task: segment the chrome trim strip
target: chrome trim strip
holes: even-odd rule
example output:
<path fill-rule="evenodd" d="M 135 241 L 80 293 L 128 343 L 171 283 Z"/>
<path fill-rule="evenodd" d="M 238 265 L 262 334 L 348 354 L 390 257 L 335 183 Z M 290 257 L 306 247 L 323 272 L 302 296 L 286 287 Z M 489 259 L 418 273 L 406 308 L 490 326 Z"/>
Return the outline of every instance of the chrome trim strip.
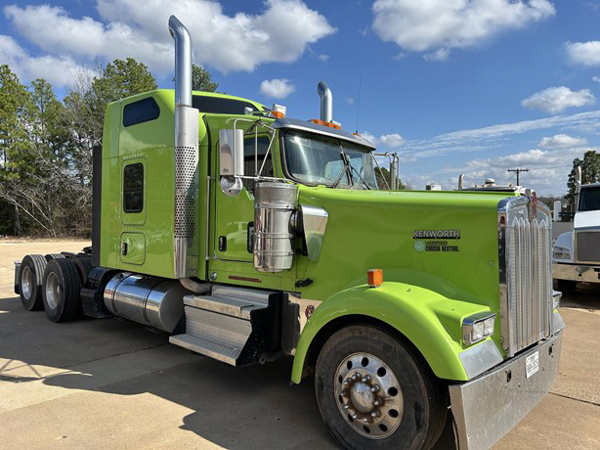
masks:
<path fill-rule="evenodd" d="M 299 208 L 301 212 L 302 228 L 307 247 L 308 257 L 311 261 L 318 262 L 321 252 L 325 233 L 328 221 L 328 213 L 325 209 L 318 207 L 300 204 Z"/>

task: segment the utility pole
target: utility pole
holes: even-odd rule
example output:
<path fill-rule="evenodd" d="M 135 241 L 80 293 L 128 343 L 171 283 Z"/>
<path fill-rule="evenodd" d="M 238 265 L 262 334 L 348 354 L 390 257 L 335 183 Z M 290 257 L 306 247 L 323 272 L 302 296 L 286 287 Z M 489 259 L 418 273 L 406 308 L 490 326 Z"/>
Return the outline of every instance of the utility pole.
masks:
<path fill-rule="evenodd" d="M 520 178 L 519 176 L 521 172 L 529 172 L 529 169 L 515 168 L 517 169 L 508 169 L 508 172 L 515 172 L 516 174 L 516 185 L 519 186 L 520 186 Z"/>

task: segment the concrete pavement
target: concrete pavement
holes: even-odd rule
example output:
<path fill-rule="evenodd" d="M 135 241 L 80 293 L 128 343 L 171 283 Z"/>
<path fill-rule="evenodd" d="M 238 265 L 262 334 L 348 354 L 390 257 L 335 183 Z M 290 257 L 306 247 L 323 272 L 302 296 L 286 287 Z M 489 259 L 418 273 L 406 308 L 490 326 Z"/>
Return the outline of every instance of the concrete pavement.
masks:
<path fill-rule="evenodd" d="M 4 448 L 118 448 L 207 448 L 252 449 L 337 448 L 322 422 L 314 398 L 312 380 L 307 379 L 299 386 L 289 386 L 291 359 L 264 366 L 236 369 L 168 344 L 167 336 L 152 332 L 137 324 L 114 319 L 80 320 L 64 324 L 54 324 L 47 320 L 44 312 L 28 312 L 22 309 L 19 299 L 12 293 L 12 260 L 31 252 L 47 253 L 62 250 L 77 250 L 86 243 L 61 242 L 8 244 L 0 243 L 0 445 Z M 552 392 L 510 433 L 496 445 L 494 449 L 600 449 L 600 387 L 596 368 L 600 366 L 600 288 L 588 287 L 568 300 L 562 314 L 568 326 L 564 336 L 560 372 Z M 453 448 L 453 441 L 450 426 L 437 449 Z"/>

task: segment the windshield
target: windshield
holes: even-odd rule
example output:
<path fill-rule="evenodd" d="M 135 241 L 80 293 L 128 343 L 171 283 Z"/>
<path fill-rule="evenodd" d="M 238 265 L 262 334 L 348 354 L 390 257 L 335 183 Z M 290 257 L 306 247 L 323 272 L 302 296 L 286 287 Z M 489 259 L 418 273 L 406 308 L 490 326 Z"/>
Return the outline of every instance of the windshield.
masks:
<path fill-rule="evenodd" d="M 596 187 L 585 187 L 581 189 L 579 196 L 579 211 L 585 211 L 600 210 L 600 186 Z"/>
<path fill-rule="evenodd" d="M 309 133 L 294 131 L 287 131 L 284 136 L 285 159 L 288 173 L 293 179 L 306 184 L 319 184 L 331 187 L 348 187 L 362 189 L 377 189 L 377 186 L 372 156 L 368 150 L 357 145 L 333 138 Z"/>

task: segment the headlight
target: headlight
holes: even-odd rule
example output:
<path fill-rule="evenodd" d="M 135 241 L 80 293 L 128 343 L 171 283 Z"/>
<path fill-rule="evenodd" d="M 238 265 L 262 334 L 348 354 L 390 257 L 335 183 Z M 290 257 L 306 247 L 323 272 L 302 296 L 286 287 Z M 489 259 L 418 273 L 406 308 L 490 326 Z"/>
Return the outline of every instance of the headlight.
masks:
<path fill-rule="evenodd" d="M 556 259 L 571 259 L 571 254 L 569 249 L 564 247 L 556 246 L 555 245 L 553 253 L 553 257 Z"/>
<path fill-rule="evenodd" d="M 480 341 L 493 334 L 496 314 L 485 312 L 483 313 L 478 313 L 463 319 L 462 327 L 463 341 L 465 345 L 469 346 Z"/>

